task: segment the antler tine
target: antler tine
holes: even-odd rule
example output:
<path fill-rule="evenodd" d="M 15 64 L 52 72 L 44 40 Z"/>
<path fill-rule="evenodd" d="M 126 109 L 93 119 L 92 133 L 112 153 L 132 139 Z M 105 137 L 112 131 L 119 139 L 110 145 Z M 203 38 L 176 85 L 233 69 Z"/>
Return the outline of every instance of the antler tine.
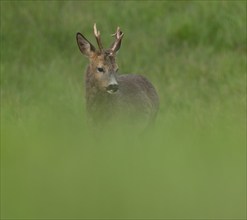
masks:
<path fill-rule="evenodd" d="M 112 36 L 115 36 L 115 42 L 112 44 L 111 49 L 111 55 L 117 51 L 120 47 L 121 43 L 121 40 L 124 34 L 120 29 L 121 28 L 117 27 L 116 33 L 112 34 Z"/>
<path fill-rule="evenodd" d="M 103 49 L 102 43 L 100 37 L 100 32 L 97 30 L 96 23 L 94 25 L 94 33 L 98 46 L 100 51 L 104 50 Z"/>

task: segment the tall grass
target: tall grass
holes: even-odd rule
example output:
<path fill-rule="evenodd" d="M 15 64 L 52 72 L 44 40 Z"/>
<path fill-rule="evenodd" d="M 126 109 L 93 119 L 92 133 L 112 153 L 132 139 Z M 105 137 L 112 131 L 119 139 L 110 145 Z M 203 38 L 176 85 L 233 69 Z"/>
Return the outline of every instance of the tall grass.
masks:
<path fill-rule="evenodd" d="M 233 219 L 246 217 L 246 43 L 246 1 L 230 1 L 70 1 L 1 1 L 1 196 L 1 218 L 143 218 L 228 218 Z M 82 57 L 76 45 L 75 36 L 76 32 L 81 32 L 93 42 L 92 26 L 95 21 L 101 32 L 104 45 L 110 45 L 111 41 L 110 35 L 119 25 L 125 34 L 122 46 L 118 56 L 118 64 L 122 73 L 138 73 L 147 76 L 158 90 L 161 105 L 155 128 L 149 133 L 142 136 L 133 136 L 132 132 L 118 133 L 113 130 L 105 131 L 103 137 L 91 133 L 86 124 L 83 73 L 87 63 L 86 58 Z"/>

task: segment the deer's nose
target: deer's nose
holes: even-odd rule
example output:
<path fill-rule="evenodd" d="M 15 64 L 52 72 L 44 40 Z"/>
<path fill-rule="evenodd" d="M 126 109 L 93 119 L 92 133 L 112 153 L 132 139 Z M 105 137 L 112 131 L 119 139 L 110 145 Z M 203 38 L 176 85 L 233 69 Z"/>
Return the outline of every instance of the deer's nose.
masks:
<path fill-rule="evenodd" d="M 111 85 L 107 86 L 106 91 L 107 89 L 107 92 L 111 94 L 115 93 L 118 89 L 119 85 L 118 87 L 118 84 L 109 84 Z"/>

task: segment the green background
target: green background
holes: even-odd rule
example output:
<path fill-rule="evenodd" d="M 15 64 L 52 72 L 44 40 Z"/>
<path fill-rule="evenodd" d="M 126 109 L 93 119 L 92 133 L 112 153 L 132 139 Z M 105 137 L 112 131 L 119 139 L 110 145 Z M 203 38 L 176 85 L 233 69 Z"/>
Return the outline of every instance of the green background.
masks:
<path fill-rule="evenodd" d="M 1 1 L 1 219 L 22 218 L 26 219 L 45 218 L 151 218 L 196 218 L 225 218 L 234 219 L 246 217 L 246 41 L 246 1 L 234 1 Z M 110 129 L 99 135 L 90 131 L 86 125 L 84 90 L 84 71 L 88 61 L 81 55 L 75 40 L 76 33 L 81 31 L 94 45 L 93 28 L 94 21 L 100 31 L 104 45 L 109 45 L 112 41 L 111 35 L 119 25 L 125 34 L 118 57 L 119 73 L 141 73 L 151 80 L 157 89 L 160 97 L 160 108 L 155 128 L 146 135 L 134 135 L 133 131 L 121 133 Z"/>

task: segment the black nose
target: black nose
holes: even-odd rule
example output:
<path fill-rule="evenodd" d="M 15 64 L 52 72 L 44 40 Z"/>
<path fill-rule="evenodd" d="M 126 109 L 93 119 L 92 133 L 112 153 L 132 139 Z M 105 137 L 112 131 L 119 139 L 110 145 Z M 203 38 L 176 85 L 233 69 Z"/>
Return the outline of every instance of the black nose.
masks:
<path fill-rule="evenodd" d="M 112 93 L 116 92 L 118 89 L 118 84 L 109 84 L 111 85 L 107 86 L 106 90 L 107 88 L 107 92 Z"/>

